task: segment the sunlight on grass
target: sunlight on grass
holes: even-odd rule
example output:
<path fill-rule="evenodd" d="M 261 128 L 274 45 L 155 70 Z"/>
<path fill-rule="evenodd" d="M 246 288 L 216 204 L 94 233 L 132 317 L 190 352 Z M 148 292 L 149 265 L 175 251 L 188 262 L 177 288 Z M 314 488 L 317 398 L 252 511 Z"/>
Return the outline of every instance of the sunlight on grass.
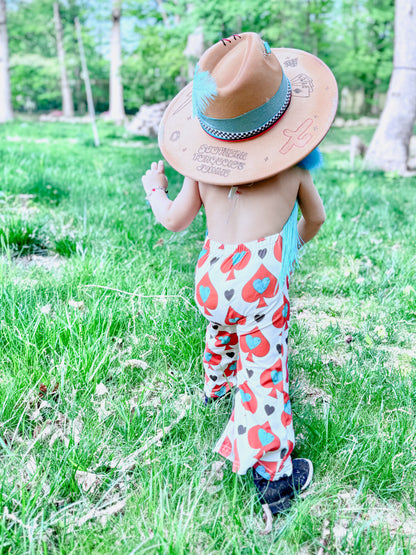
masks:
<path fill-rule="evenodd" d="M 275 519 L 271 535 L 261 536 L 263 524 L 250 477 L 234 476 L 227 464 L 216 470 L 212 448 L 229 415 L 233 399 L 226 399 L 205 408 L 202 403 L 203 374 L 201 360 L 206 324 L 193 303 L 193 270 L 204 236 L 204 217 L 199 215 L 188 230 L 175 235 L 155 224 L 140 184 L 141 173 L 160 155 L 154 143 L 143 141 L 142 149 L 119 128 L 102 124 L 102 148 L 93 148 L 88 126 L 15 122 L 3 129 L 0 139 L 4 155 L 0 228 L 0 408 L 0 497 L 4 515 L 0 523 L 0 546 L 3 553 L 242 553 L 412 553 L 416 548 L 415 482 L 416 330 L 416 220 L 415 179 L 349 169 L 348 153 L 332 151 L 326 158 L 326 167 L 314 176 L 328 215 L 321 233 L 306 248 L 291 288 L 293 312 L 289 359 L 298 456 L 309 456 L 315 465 L 315 482 L 287 514 Z M 170 192 L 177 194 L 181 178 L 169 168 Z M 350 131 L 335 130 L 333 141 L 348 144 Z M 123 148 L 113 146 L 114 140 L 123 141 Z"/>

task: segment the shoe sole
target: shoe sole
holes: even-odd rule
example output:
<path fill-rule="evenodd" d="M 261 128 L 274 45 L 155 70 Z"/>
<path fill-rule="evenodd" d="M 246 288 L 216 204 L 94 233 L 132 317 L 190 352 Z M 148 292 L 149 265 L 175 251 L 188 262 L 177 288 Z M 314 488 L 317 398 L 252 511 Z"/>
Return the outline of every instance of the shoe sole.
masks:
<path fill-rule="evenodd" d="M 291 506 L 293 501 L 293 497 L 285 497 L 275 502 L 270 504 L 262 504 L 262 507 L 268 507 L 273 515 L 284 512 L 288 510 Z M 308 477 L 305 483 L 299 491 L 297 495 L 307 489 L 311 482 L 314 474 L 314 470 L 312 462 L 308 459 L 303 459 L 308 462 L 309 470 Z M 296 492 L 295 495 L 296 498 Z"/>
<path fill-rule="evenodd" d="M 308 462 L 309 468 L 309 472 L 307 481 L 305 483 L 300 490 L 301 492 L 308 488 L 312 480 L 314 474 L 314 470 L 313 466 L 312 461 L 308 459 L 303 459 Z"/>

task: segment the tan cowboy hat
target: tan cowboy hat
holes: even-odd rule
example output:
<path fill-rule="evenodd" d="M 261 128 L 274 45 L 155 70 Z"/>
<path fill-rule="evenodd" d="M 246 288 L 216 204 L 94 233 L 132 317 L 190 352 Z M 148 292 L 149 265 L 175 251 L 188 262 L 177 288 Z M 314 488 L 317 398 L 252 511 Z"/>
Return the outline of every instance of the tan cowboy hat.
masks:
<path fill-rule="evenodd" d="M 311 152 L 322 140 L 328 131 L 335 116 L 338 98 L 337 84 L 331 71 L 321 60 L 307 52 L 289 48 L 272 48 L 255 33 L 243 33 L 220 41 L 205 52 L 197 65 L 193 82 L 188 85 L 172 100 L 164 114 L 159 131 L 159 146 L 166 159 L 179 173 L 199 181 L 228 186 L 249 183 L 270 177 L 296 164 Z"/>

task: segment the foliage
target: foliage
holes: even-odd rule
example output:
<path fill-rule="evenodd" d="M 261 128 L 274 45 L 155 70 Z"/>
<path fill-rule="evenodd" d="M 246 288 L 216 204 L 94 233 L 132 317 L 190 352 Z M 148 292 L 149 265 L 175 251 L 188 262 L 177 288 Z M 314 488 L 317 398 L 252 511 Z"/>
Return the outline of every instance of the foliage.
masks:
<path fill-rule="evenodd" d="M 185 58 L 184 51 L 188 35 L 197 27 L 202 29 L 207 47 L 224 36 L 246 31 L 260 32 L 271 45 L 299 48 L 311 51 L 323 59 L 332 68 L 341 88 L 346 86 L 351 90 L 364 88 L 368 110 L 376 93 L 386 91 L 392 67 L 393 43 L 394 0 L 288 0 L 284 2 L 244 0 L 196 0 L 190 4 L 184 0 L 124 0 L 122 16 L 124 59 L 122 71 L 126 109 L 132 113 L 143 103 L 151 103 L 171 98 L 189 78 L 191 60 Z M 54 0 L 10 0 L 8 14 L 8 25 L 10 40 L 12 89 L 15 107 L 22 109 L 29 98 L 40 109 L 59 107 L 60 94 L 52 7 Z M 73 24 L 74 17 L 78 17 L 83 25 L 83 36 L 96 105 L 99 112 L 108 107 L 109 46 L 111 19 L 111 2 L 94 0 L 61 0 L 60 7 L 64 30 L 64 39 L 70 83 L 75 93 L 75 106 L 81 111 L 85 103 L 85 94 L 81 80 L 79 55 Z M 32 64 L 32 55 L 37 55 L 35 69 Z"/>
<path fill-rule="evenodd" d="M 127 110 L 135 110 L 143 103 L 160 102 L 172 97 L 178 91 L 180 79 L 186 65 L 186 60 L 183 52 L 187 41 L 173 30 L 162 26 L 154 26 L 151 28 L 147 27 L 141 31 L 140 46 L 124 61 L 122 73 L 124 85 L 124 97 Z"/>
<path fill-rule="evenodd" d="M 8 13 L 8 26 L 12 90 L 14 106 L 18 109 L 30 107 L 36 110 L 46 110 L 61 107 L 60 74 L 57 57 L 55 31 L 53 16 L 53 5 L 56 0 L 14 0 L 10 5 Z M 93 0 L 68 0 L 60 3 L 60 11 L 64 33 L 64 45 L 66 53 L 66 63 L 71 86 L 74 91 L 74 102 L 77 109 L 82 111 L 85 103 L 85 94 L 81 80 L 81 69 L 78 46 L 73 22 L 76 16 L 84 25 L 83 39 L 98 109 L 104 110 L 108 102 L 108 64 L 98 52 L 99 45 L 88 26 L 87 15 Z"/>
<path fill-rule="evenodd" d="M 385 92 L 387 90 L 393 62 L 394 0 L 366 0 L 362 2 L 356 2 L 356 0 L 343 0 L 338 22 L 331 30 L 331 47 L 334 63 L 333 67 L 340 87 L 346 86 L 353 90 L 359 87 L 363 87 L 365 92 L 368 110 L 371 105 L 375 91 Z"/>
<path fill-rule="evenodd" d="M 10 63 L 12 71 L 13 81 L 14 104 L 17 109 L 30 111 L 55 108 L 60 108 L 59 68 L 57 59 L 45 57 L 39 54 L 34 53 L 32 54 L 28 53 L 23 55 L 19 54 L 12 56 Z"/>

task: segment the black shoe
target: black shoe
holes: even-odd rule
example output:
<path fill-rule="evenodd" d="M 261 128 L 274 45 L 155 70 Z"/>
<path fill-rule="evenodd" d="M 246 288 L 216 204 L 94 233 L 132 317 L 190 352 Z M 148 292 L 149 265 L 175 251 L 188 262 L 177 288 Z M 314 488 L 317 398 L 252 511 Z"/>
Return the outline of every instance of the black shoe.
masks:
<path fill-rule="evenodd" d="M 285 511 L 290 507 L 292 499 L 299 493 L 305 490 L 309 485 L 313 476 L 313 467 L 312 462 L 308 459 L 299 458 L 293 460 L 293 472 L 291 476 L 282 478 L 276 481 L 270 481 L 263 478 L 253 467 L 253 477 L 255 486 L 258 492 L 259 501 L 263 504 L 267 504 L 273 514 L 276 514 Z"/>

